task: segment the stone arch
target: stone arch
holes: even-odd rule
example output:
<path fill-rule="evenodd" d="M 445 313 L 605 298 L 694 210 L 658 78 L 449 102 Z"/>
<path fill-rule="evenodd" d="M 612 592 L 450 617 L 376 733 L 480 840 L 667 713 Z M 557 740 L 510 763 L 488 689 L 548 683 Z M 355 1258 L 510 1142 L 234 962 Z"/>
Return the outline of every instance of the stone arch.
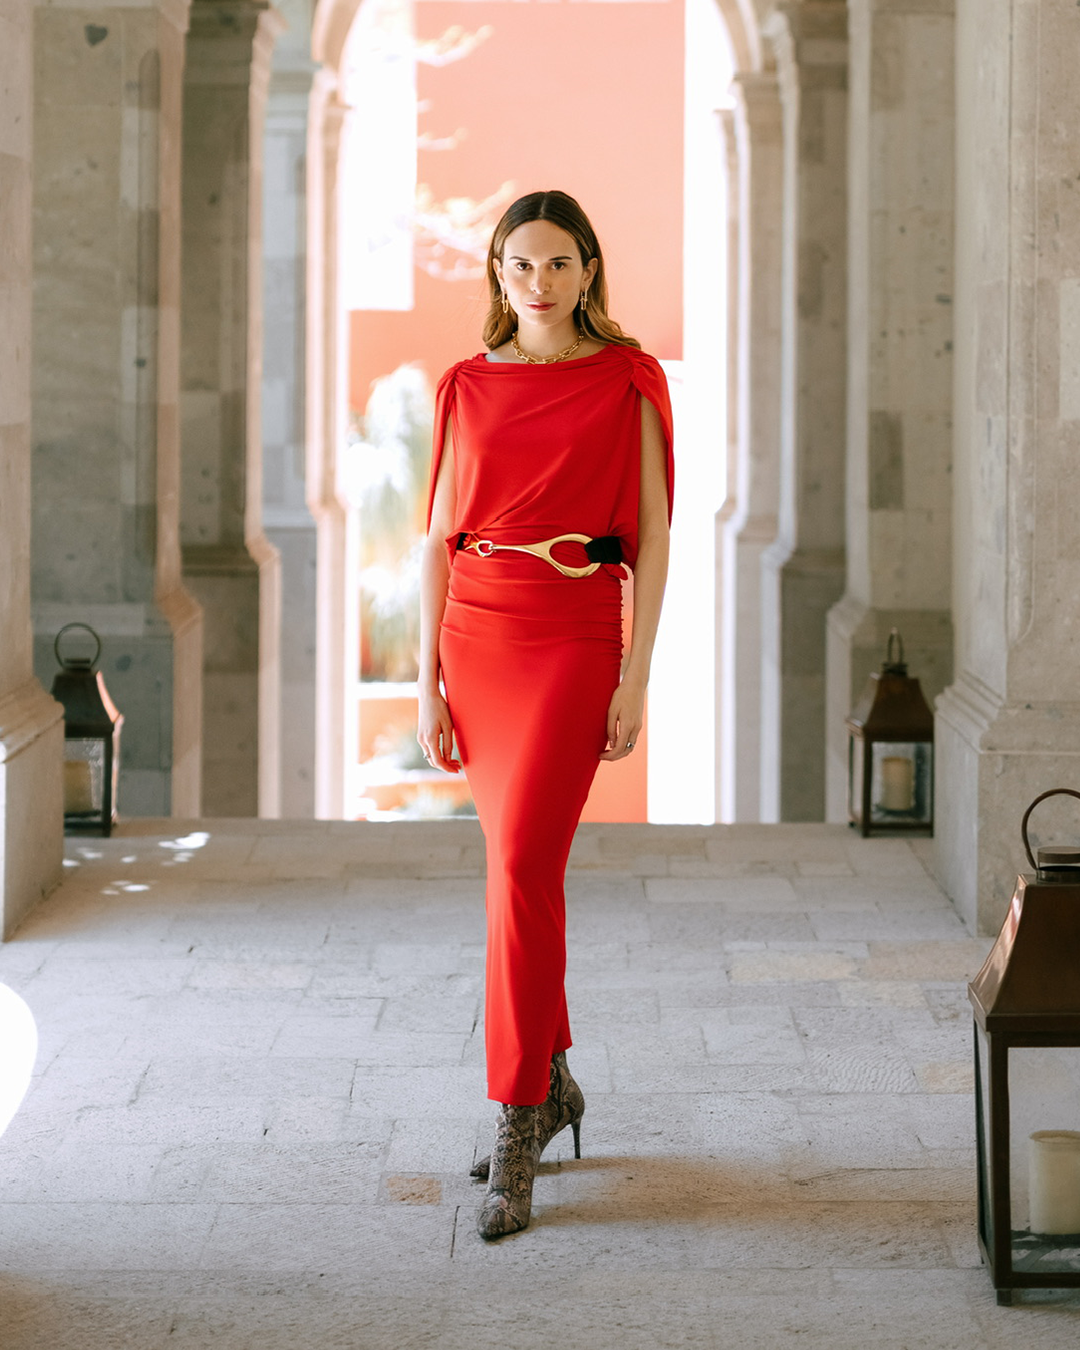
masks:
<path fill-rule="evenodd" d="M 349 32 L 363 0 L 317 0 L 312 27 L 312 52 L 314 59 L 332 71 L 339 72 Z"/>
<path fill-rule="evenodd" d="M 763 49 L 761 27 L 754 0 L 715 0 L 722 17 L 730 39 L 733 57 L 733 65 L 737 75 L 760 72 L 766 59 Z"/>

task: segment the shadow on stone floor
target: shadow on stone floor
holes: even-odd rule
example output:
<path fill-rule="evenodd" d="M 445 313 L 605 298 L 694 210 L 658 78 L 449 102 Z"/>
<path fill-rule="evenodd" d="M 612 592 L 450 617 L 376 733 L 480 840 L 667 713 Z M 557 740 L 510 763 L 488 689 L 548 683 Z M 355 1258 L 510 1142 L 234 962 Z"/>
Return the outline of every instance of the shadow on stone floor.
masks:
<path fill-rule="evenodd" d="M 749 1167 L 697 1157 L 606 1156 L 540 1165 L 537 1184 L 538 1199 L 556 1193 L 558 1202 L 545 1211 L 545 1223 L 656 1223 L 716 1221 L 721 1214 L 727 1223 L 804 1228 L 807 1217 L 833 1216 L 833 1221 L 847 1215 L 864 1229 L 869 1215 L 886 1213 L 893 1222 L 901 1215 L 948 1215 L 968 1207 L 949 1200 L 931 1201 L 916 1197 L 870 1195 L 849 1199 L 811 1199 L 775 1168 Z"/>
<path fill-rule="evenodd" d="M 140 1350 L 144 1346 L 158 1346 L 168 1336 L 173 1318 L 168 1300 L 162 1300 L 162 1277 L 156 1273 L 130 1272 L 119 1278 L 113 1271 L 92 1274 L 57 1271 L 49 1278 L 36 1279 L 0 1274 L 0 1343 L 8 1350 L 93 1350 L 124 1347 Z"/>
<path fill-rule="evenodd" d="M 538 1168 L 533 1203 L 542 1207 L 550 1222 L 600 1223 L 696 1222 L 716 1216 L 721 1207 L 731 1211 L 762 1209 L 762 1197 L 771 1190 L 772 1194 L 763 1204 L 772 1211 L 804 1202 L 780 1194 L 778 1178 L 763 1171 L 750 1174 L 708 1160 L 672 1157 L 608 1156 L 575 1160 L 543 1160 Z M 383 1187 L 385 1199 L 422 1203 L 411 1195 L 433 1181 L 441 1182 L 441 1202 L 480 1205 L 486 1189 L 485 1182 L 453 1176 L 436 1177 L 387 1177 Z M 408 1196 L 405 1192 L 405 1183 L 412 1183 Z"/>

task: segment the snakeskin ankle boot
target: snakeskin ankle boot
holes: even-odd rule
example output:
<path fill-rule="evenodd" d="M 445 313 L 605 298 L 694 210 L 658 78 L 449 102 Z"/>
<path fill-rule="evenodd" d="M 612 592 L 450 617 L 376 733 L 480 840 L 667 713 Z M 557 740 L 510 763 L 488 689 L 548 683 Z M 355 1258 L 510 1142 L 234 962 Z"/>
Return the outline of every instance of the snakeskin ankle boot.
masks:
<path fill-rule="evenodd" d="M 574 1142 L 574 1157 L 580 1159 L 580 1124 L 585 1108 L 583 1093 L 567 1067 L 565 1052 L 559 1052 L 551 1061 L 548 1098 L 537 1109 L 538 1115 L 537 1136 L 539 1154 L 543 1151 L 555 1136 L 568 1126 L 572 1127 Z M 490 1157 L 484 1157 L 476 1163 L 470 1171 L 470 1177 L 487 1181 L 489 1175 Z"/>
<path fill-rule="evenodd" d="M 518 1106 L 501 1104 L 496 1130 L 496 1141 L 491 1157 L 489 1186 L 477 1219 L 477 1231 L 482 1238 L 489 1241 L 525 1228 L 530 1219 L 533 1183 L 539 1156 L 537 1129 L 539 1108 L 535 1106 Z"/>

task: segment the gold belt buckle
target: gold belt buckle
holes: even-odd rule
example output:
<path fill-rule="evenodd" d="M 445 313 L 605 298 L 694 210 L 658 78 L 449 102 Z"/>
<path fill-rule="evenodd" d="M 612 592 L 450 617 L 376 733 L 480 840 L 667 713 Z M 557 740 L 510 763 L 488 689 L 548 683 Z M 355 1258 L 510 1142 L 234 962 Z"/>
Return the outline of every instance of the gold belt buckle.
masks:
<path fill-rule="evenodd" d="M 473 539 L 466 547 L 466 551 L 472 551 L 481 557 L 490 557 L 495 551 L 518 551 L 531 554 L 547 562 L 563 575 L 570 578 L 579 578 L 591 575 L 602 565 L 598 562 L 592 562 L 583 567 L 571 567 L 563 564 L 554 558 L 551 551 L 554 545 L 564 542 L 588 543 L 593 536 L 579 533 L 567 533 L 531 545 L 516 545 L 496 544 L 492 541 L 484 539 Z"/>

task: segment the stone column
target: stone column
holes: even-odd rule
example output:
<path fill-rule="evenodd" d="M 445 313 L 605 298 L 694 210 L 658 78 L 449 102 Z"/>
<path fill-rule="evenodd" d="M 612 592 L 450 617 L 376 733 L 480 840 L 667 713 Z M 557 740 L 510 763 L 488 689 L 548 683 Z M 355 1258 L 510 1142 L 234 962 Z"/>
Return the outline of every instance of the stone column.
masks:
<path fill-rule="evenodd" d="M 263 270 L 266 312 L 274 318 L 265 327 L 262 411 L 263 441 L 263 519 L 265 534 L 281 558 L 281 685 L 280 814 L 286 818 L 313 817 L 315 804 L 316 525 L 306 503 L 305 439 L 306 169 L 308 106 L 315 67 L 309 58 L 310 22 L 306 4 L 282 0 L 281 7 L 291 26 L 276 46 L 267 107 L 265 141 Z"/>
<path fill-rule="evenodd" d="M 205 611 L 203 811 L 208 816 L 274 816 L 279 813 L 280 673 L 279 556 L 263 534 L 261 412 L 262 336 L 262 161 L 264 116 L 272 46 L 281 21 L 265 0 L 193 0 L 184 79 L 183 288 L 181 382 L 183 490 L 181 530 L 185 579 Z"/>
<path fill-rule="evenodd" d="M 179 157 L 186 0 L 147 0 L 125 6 L 38 5 L 35 13 L 33 430 L 34 454 L 32 585 L 37 670 L 46 685 L 54 675 L 53 638 L 63 624 L 76 619 L 93 625 L 103 640 L 102 669 L 115 702 L 124 715 L 119 806 L 124 815 L 199 814 L 202 613 L 181 584 L 178 530 L 179 447 L 178 443 Z"/>
<path fill-rule="evenodd" d="M 827 612 L 842 594 L 844 579 L 844 447 L 846 404 L 846 326 L 847 25 L 845 0 L 805 0 L 778 8 L 767 29 L 777 57 L 784 121 L 784 173 L 780 503 L 778 535 L 763 557 L 762 816 L 764 820 L 809 821 L 825 818 L 825 633 Z"/>
<path fill-rule="evenodd" d="M 827 817 L 834 821 L 847 820 L 847 737 L 844 722 L 872 670 L 880 668 L 891 627 L 900 629 L 910 670 L 930 702 L 952 679 L 951 560 L 953 210 L 954 206 L 954 0 L 849 0 L 850 82 L 849 199 L 849 328 L 847 462 L 847 590 L 828 621 Z"/>
<path fill-rule="evenodd" d="M 780 444 L 781 227 L 783 196 L 783 131 L 778 84 L 774 73 L 738 75 L 732 87 L 736 106 L 726 119 L 729 148 L 729 196 L 734 218 L 729 234 L 731 266 L 729 313 L 734 317 L 729 338 L 729 493 L 719 521 L 718 730 L 719 741 L 718 818 L 724 822 L 761 820 L 762 642 L 762 554 L 777 535 Z"/>
<path fill-rule="evenodd" d="M 30 605 L 31 379 L 32 252 L 31 239 L 33 15 L 31 0 L 0 0 L 0 314 L 0 535 L 0 781 L 0 939 L 10 936 L 34 903 L 56 886 L 61 874 L 63 839 L 61 771 L 63 732 L 62 711 L 34 676 Z"/>
<path fill-rule="evenodd" d="M 344 813 L 350 774 L 358 755 L 358 718 L 356 688 L 359 677 L 359 608 L 348 605 L 350 571 L 357 576 L 356 512 L 350 510 L 339 472 L 339 455 L 345 443 L 347 387 L 345 317 L 339 294 L 339 166 L 346 109 L 339 96 L 333 45 L 327 40 L 327 50 L 314 49 L 330 61 L 316 76 L 311 96 L 308 150 L 308 290 L 306 435 L 307 441 L 307 501 L 317 524 L 317 618 L 315 812 L 318 818 L 340 818 Z"/>
<path fill-rule="evenodd" d="M 957 185 L 954 584 L 957 679 L 938 702 L 936 858 L 940 876 L 969 925 L 989 932 L 1001 922 L 1023 854 L 1018 835 L 1021 813 L 1039 791 L 1080 781 L 1080 512 L 1076 509 L 1080 466 L 1080 189 L 1077 173 L 1076 130 L 1080 117 L 1076 54 L 1080 49 L 1080 8 L 1070 0 L 957 0 Z M 1076 812 L 1071 808 L 1057 821 L 1049 808 L 1032 822 L 1046 839 L 1076 840 Z"/>

